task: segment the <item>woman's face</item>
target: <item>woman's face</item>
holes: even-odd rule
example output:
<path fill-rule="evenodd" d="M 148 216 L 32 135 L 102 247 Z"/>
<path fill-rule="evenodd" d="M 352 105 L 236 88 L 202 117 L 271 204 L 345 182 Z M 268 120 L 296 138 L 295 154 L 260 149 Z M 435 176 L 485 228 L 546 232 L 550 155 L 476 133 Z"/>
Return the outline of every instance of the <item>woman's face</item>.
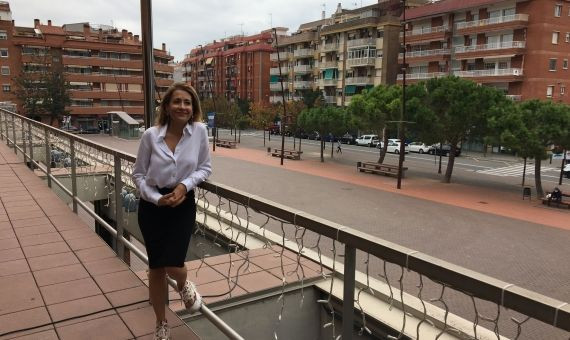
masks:
<path fill-rule="evenodd" d="M 187 92 L 183 90 L 175 90 L 171 98 L 167 111 L 169 116 L 172 123 L 178 123 L 185 124 L 191 119 L 193 114 L 192 105 L 192 99 L 191 95 Z"/>

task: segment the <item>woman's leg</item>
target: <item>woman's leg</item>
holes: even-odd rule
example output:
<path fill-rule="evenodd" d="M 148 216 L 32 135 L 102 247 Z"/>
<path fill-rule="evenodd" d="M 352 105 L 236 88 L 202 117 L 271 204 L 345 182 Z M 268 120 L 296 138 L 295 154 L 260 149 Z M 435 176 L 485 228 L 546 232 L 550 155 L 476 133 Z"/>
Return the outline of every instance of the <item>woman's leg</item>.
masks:
<path fill-rule="evenodd" d="M 165 268 L 157 268 L 149 270 L 149 289 L 150 301 L 153 307 L 156 317 L 157 326 L 161 321 L 166 320 L 165 315 L 165 304 L 167 291 L 166 272 Z"/>
<path fill-rule="evenodd" d="M 176 281 L 178 290 L 180 292 L 184 286 L 185 283 L 187 278 L 187 270 L 185 266 L 181 266 L 183 267 L 166 267 L 166 273 L 167 273 L 169 277 Z"/>

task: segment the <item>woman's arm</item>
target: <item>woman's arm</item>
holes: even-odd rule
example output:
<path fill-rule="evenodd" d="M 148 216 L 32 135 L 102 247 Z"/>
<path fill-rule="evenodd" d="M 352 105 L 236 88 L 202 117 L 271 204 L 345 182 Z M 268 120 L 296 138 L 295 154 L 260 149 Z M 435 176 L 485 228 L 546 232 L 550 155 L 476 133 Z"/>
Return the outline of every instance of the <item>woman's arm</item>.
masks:
<path fill-rule="evenodd" d="M 208 136 L 207 135 L 205 125 L 196 122 L 197 126 L 196 132 L 201 134 L 201 139 L 197 161 L 197 167 L 188 178 L 184 179 L 181 183 L 186 186 L 187 192 L 194 189 L 199 184 L 207 179 L 211 174 L 211 161 L 210 157 Z"/>
<path fill-rule="evenodd" d="M 139 191 L 142 198 L 157 205 L 161 195 L 156 187 L 152 187 L 146 184 L 146 175 L 149 167 L 152 150 L 151 146 L 152 140 L 152 136 L 150 130 L 147 130 L 142 136 L 137 155 L 132 176 L 133 180 Z"/>

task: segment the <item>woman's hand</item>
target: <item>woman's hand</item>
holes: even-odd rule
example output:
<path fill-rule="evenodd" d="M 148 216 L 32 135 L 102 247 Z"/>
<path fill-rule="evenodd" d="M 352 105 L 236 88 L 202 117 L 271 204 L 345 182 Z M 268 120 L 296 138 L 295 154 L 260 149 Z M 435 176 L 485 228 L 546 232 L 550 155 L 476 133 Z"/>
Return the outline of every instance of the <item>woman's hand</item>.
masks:
<path fill-rule="evenodd" d="M 160 197 L 157 203 L 157 204 L 159 207 L 166 206 L 171 206 L 171 204 L 170 202 L 173 195 L 173 193 L 169 193 Z"/>
<path fill-rule="evenodd" d="M 179 183 L 173 190 L 171 198 L 170 197 L 171 202 L 170 207 L 175 207 L 182 203 L 186 198 L 186 196 L 187 190 L 185 185 L 181 183 Z"/>

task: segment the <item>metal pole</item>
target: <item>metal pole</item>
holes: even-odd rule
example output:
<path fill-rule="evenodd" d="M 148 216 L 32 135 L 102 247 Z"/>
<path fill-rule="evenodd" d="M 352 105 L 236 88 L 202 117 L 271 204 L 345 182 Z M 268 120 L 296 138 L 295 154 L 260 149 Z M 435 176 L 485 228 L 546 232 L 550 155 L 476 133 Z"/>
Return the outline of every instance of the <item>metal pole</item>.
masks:
<path fill-rule="evenodd" d="M 45 148 L 45 155 L 46 169 L 47 183 L 49 188 L 53 187 L 52 186 L 51 181 L 51 149 L 49 137 L 49 131 L 47 127 L 44 128 Z"/>
<path fill-rule="evenodd" d="M 561 169 L 559 179 L 559 185 L 562 185 L 563 174 L 564 166 L 565 168 L 566 158 L 566 154 L 567 150 L 563 150 L 563 159 L 561 163 Z"/>
<path fill-rule="evenodd" d="M 7 145 L 9 145 L 9 135 L 8 122 L 8 118 L 6 117 L 4 118 L 5 128 L 5 135 L 6 137 Z"/>
<path fill-rule="evenodd" d="M 152 25 L 152 0 L 140 0 L 141 8 L 141 31 L 142 35 L 143 67 L 144 99 L 144 103 L 145 115 L 144 113 L 145 127 L 147 128 L 151 127 L 154 121 L 155 106 L 154 103 L 154 77 L 153 64 Z"/>
<path fill-rule="evenodd" d="M 284 151 L 285 137 L 284 133 L 285 121 L 287 117 L 286 108 L 285 97 L 283 83 L 282 71 L 280 62 L 280 58 L 276 28 L 273 28 L 274 35 L 277 53 L 278 65 L 280 79 L 282 99 L 283 109 L 283 118 L 281 122 L 281 133 L 282 137 L 281 146 L 280 161 L 280 165 L 283 165 L 284 161 Z"/>
<path fill-rule="evenodd" d="M 207 93 L 211 93 L 212 95 L 211 99 L 212 99 L 214 110 L 214 116 L 212 132 L 213 136 L 213 150 L 215 153 L 216 141 L 217 137 L 216 134 L 217 128 L 215 124 L 215 117 L 217 113 L 216 102 L 214 97 L 215 97 L 212 89 L 210 85 L 210 78 L 205 63 L 204 67 L 204 71 L 206 74 L 206 78 L 208 89 Z M 198 45 L 201 49 L 202 55 L 202 59 L 205 60 L 205 51 L 202 45 Z"/>
<path fill-rule="evenodd" d="M 344 272 L 343 283 L 343 297 L 342 332 L 342 340 L 352 340 L 354 324 L 354 295 L 355 281 L 356 259 L 356 248 L 345 244 Z"/>
<path fill-rule="evenodd" d="M 33 139 L 31 123 L 32 122 L 28 121 L 28 133 L 30 149 L 30 166 L 33 171 L 35 169 L 34 160 L 33 143 Z M 1 128 L 1 123 L 0 126 Z"/>
<path fill-rule="evenodd" d="M 114 177 L 115 181 L 114 185 L 115 197 L 115 220 L 118 238 L 114 240 L 114 244 L 115 250 L 117 254 L 120 259 L 124 259 L 124 248 L 123 244 L 117 241 L 119 237 L 122 237 L 124 233 L 123 223 L 122 204 L 122 198 L 121 194 L 122 188 L 122 181 L 121 174 L 122 176 L 121 165 L 121 159 L 119 155 L 115 153 L 114 158 Z"/>
<path fill-rule="evenodd" d="M 26 138 L 26 134 L 24 126 L 24 119 L 21 119 L 21 124 L 22 132 L 21 130 L 22 138 L 23 148 L 24 164 L 27 164 L 28 156 L 27 152 L 26 151 L 27 147 Z"/>
<path fill-rule="evenodd" d="M 17 154 L 16 134 L 15 127 L 15 116 L 13 115 L 11 115 L 12 119 L 12 124 L 13 144 L 14 153 Z"/>
<path fill-rule="evenodd" d="M 2 126 L 2 123 L 4 119 L 5 116 L 3 112 L 0 112 L 0 139 L 3 140 L 4 138 L 4 134 L 3 136 L 4 130 Z"/>
<path fill-rule="evenodd" d="M 70 142 L 70 146 L 71 168 L 71 174 L 72 192 L 72 196 L 73 212 L 77 214 L 78 213 L 77 204 L 76 200 L 75 199 L 77 196 L 77 181 L 76 164 L 75 147 L 75 143 L 73 139 L 71 139 Z"/>
<path fill-rule="evenodd" d="M 404 119 L 406 107 L 406 75 L 407 71 L 406 58 L 406 0 L 403 0 L 403 22 L 402 26 L 404 34 L 403 35 L 403 68 L 402 66 L 403 74 L 402 101 L 402 109 L 401 113 L 399 134 L 400 142 L 400 148 L 398 166 L 397 189 L 401 189 L 401 184 L 403 171 L 402 170 L 405 153 L 405 146 Z"/>
<path fill-rule="evenodd" d="M 523 169 L 522 184 L 521 184 L 524 188 L 525 183 L 526 173 L 527 161 L 527 157 L 524 157 L 524 164 Z"/>

